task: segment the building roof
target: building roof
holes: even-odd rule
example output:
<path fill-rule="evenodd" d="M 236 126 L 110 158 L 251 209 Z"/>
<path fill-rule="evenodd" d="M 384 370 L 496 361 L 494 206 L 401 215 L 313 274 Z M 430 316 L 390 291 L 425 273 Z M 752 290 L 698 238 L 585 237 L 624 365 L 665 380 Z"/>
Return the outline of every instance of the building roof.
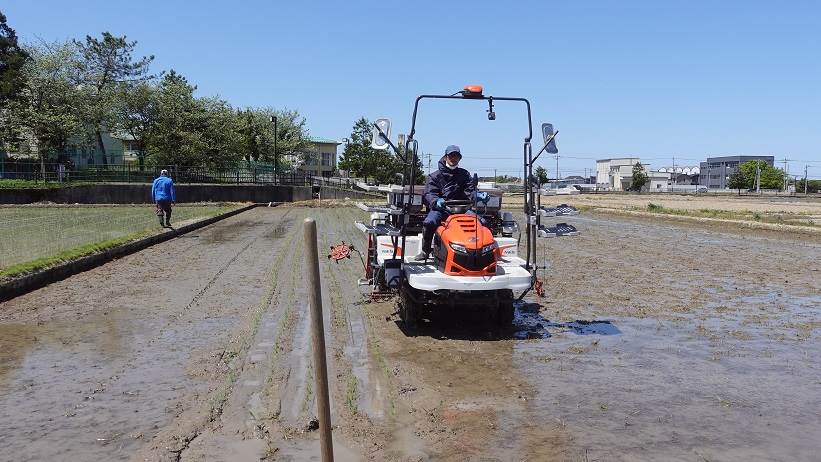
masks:
<path fill-rule="evenodd" d="M 336 140 L 323 138 L 316 137 L 309 137 L 309 141 L 320 144 L 333 144 L 337 145 L 342 144 Z"/>
<path fill-rule="evenodd" d="M 768 155 L 732 155 L 730 156 L 708 157 L 706 161 L 709 162 L 737 161 L 756 160 L 774 161 L 774 156 Z"/>
<path fill-rule="evenodd" d="M 668 167 L 660 167 L 657 171 L 664 173 L 676 173 L 689 175 L 700 174 L 700 166 L 676 166 L 675 169 L 669 165 Z"/>

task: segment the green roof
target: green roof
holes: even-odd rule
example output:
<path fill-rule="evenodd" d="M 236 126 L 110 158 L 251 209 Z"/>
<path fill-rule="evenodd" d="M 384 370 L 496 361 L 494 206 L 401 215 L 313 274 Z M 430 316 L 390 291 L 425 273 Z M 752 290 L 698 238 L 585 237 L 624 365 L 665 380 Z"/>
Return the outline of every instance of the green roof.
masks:
<path fill-rule="evenodd" d="M 338 145 L 342 143 L 335 140 L 322 138 L 314 137 L 310 137 L 309 139 L 311 142 L 323 144 L 334 144 Z"/>

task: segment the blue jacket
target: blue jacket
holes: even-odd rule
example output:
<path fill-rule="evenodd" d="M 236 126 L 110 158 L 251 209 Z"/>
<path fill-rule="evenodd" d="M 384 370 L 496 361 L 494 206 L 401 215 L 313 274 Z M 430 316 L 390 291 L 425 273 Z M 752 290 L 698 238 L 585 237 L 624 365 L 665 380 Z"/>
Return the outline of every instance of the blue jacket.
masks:
<path fill-rule="evenodd" d="M 165 176 L 160 176 L 154 180 L 152 187 L 152 197 L 155 203 L 162 200 L 176 202 L 176 194 L 172 179 Z"/>
<path fill-rule="evenodd" d="M 435 201 L 439 198 L 447 200 L 471 200 L 475 189 L 472 180 L 471 176 L 468 171 L 460 167 L 453 170 L 447 168 L 444 155 L 439 161 L 438 165 L 439 169 L 429 175 L 427 181 L 424 194 L 424 200 L 430 210 Z"/>

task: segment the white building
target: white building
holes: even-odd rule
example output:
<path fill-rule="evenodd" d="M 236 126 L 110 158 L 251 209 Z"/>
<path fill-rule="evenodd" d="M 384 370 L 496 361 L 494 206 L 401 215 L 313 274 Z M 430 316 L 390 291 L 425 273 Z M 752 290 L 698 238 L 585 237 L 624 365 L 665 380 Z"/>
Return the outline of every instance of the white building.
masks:
<path fill-rule="evenodd" d="M 625 191 L 629 189 L 632 183 L 633 169 L 636 163 L 641 163 L 640 158 L 635 157 L 631 158 L 618 158 L 597 160 L 596 188 L 601 190 L 620 191 Z M 668 191 L 670 187 L 672 174 L 665 169 L 660 169 L 657 171 L 653 171 L 648 168 L 650 164 L 642 164 L 643 170 L 648 177 L 648 183 L 644 186 L 643 191 L 648 192 L 659 192 Z"/>
<path fill-rule="evenodd" d="M 648 177 L 648 182 L 642 191 L 653 192 L 665 192 L 670 189 L 671 181 L 671 173 L 663 171 L 650 171 L 644 170 Z"/>
<path fill-rule="evenodd" d="M 628 189 L 632 180 L 632 167 L 641 160 L 637 157 L 633 158 L 624 158 L 602 159 L 596 161 L 596 180 L 597 188 L 603 190 L 622 191 Z"/>

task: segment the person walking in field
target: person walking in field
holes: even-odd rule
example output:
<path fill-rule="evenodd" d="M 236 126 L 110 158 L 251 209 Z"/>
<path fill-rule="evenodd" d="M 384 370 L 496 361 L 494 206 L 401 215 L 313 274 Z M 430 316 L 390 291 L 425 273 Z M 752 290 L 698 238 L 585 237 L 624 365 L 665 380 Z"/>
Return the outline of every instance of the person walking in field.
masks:
<path fill-rule="evenodd" d="M 160 176 L 153 181 L 152 190 L 152 198 L 156 205 L 156 214 L 162 227 L 172 229 L 170 219 L 172 210 L 172 206 L 176 201 L 176 195 L 174 185 L 172 180 L 168 175 L 168 171 L 164 169 L 160 172 Z"/>

